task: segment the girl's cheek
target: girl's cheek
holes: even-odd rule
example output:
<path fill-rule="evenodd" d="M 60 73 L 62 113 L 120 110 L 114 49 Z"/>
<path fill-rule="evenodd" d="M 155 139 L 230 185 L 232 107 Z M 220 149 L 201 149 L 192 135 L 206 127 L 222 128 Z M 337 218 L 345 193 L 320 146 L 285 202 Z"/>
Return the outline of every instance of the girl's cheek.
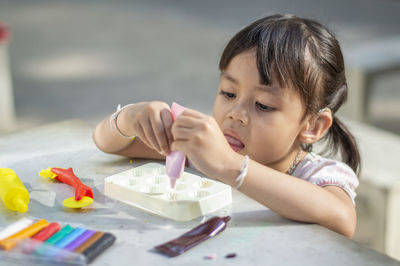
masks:
<path fill-rule="evenodd" d="M 220 124 L 221 120 L 221 119 L 223 116 L 223 107 L 220 105 L 221 103 L 216 102 L 216 104 L 213 111 L 213 115 L 216 120 L 217 120 L 218 124 Z"/>

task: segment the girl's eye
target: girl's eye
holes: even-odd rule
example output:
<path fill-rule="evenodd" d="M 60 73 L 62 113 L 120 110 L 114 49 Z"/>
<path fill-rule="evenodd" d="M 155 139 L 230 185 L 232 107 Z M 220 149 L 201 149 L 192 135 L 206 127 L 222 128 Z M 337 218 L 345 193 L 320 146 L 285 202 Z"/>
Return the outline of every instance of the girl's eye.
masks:
<path fill-rule="evenodd" d="M 234 98 L 237 96 L 233 93 L 232 93 L 221 90 L 220 93 L 222 95 L 228 98 Z"/>
<path fill-rule="evenodd" d="M 273 108 L 262 104 L 258 102 L 256 102 L 257 107 L 261 110 L 264 111 L 269 111 L 273 110 Z"/>

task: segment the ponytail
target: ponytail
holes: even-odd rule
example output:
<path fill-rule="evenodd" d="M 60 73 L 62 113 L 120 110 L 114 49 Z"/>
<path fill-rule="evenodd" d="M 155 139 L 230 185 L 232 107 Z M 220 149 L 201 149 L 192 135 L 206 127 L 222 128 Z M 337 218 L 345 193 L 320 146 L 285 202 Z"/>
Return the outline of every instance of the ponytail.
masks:
<path fill-rule="evenodd" d="M 332 125 L 329 130 L 327 136 L 326 134 L 327 140 L 327 147 L 330 148 L 332 154 L 337 154 L 339 147 L 340 149 L 341 156 L 343 161 L 352 168 L 354 172 L 358 175 L 360 171 L 360 166 L 361 164 L 359 151 L 354 136 L 350 132 L 346 126 L 335 116 L 333 116 L 333 120 Z"/>

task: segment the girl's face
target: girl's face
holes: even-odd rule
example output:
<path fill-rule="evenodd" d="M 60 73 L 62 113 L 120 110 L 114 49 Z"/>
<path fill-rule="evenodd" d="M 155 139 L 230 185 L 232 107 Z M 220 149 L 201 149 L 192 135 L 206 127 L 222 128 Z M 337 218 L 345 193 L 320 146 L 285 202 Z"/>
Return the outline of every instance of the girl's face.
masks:
<path fill-rule="evenodd" d="M 293 90 L 280 87 L 275 80 L 270 86 L 260 84 L 260 78 L 256 63 L 256 53 L 254 49 L 240 54 L 233 58 L 226 69 L 222 72 L 218 92 L 214 104 L 213 115 L 233 150 L 243 155 L 249 155 L 253 160 L 283 172 L 287 170 L 296 156 L 300 142 L 297 138 L 303 124 L 302 118 L 305 110 L 298 93 Z"/>

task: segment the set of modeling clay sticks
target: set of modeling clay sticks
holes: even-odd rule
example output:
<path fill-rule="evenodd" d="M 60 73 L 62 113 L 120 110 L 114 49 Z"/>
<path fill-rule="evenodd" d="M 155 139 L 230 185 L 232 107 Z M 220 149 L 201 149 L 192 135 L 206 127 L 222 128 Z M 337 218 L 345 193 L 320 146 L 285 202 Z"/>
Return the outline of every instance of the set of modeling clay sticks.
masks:
<path fill-rule="evenodd" d="M 56 222 L 49 223 L 44 219 L 38 220 L 34 220 L 26 218 L 22 218 L 0 231 L 0 247 L 10 253 L 14 252 L 18 261 L 22 262 L 59 263 L 65 265 L 85 265 L 91 262 L 115 242 L 116 237 L 110 233 L 92 230 L 81 227 L 72 228 L 69 224 L 62 227 Z M 202 242 L 215 236 L 224 230 L 231 217 L 228 216 L 224 217 L 213 217 L 177 238 L 160 245 L 153 247 L 159 252 L 170 257 L 175 257 L 183 253 L 196 246 Z"/>
<path fill-rule="evenodd" d="M 26 218 L 22 218 L 3 229 L 0 233 L 0 247 L 6 251 L 18 253 L 21 261 L 24 257 L 20 255 L 29 256 L 29 260 L 35 259 L 44 262 L 57 262 L 78 264 L 84 264 L 92 262 L 96 257 L 102 253 L 115 242 L 116 237 L 110 233 L 92 230 L 81 227 L 72 227 L 68 224 L 61 227 L 60 223 L 54 222 L 50 223 L 44 219 L 38 220 L 34 220 Z"/>

